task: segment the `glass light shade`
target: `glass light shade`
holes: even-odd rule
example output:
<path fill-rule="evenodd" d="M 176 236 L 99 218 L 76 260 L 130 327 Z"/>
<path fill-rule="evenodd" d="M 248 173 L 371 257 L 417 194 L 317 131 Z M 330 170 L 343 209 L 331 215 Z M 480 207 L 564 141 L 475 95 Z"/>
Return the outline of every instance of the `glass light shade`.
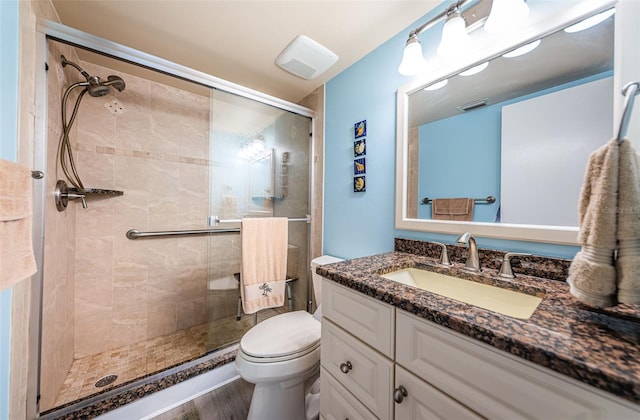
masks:
<path fill-rule="evenodd" d="M 460 76 L 470 76 L 479 73 L 487 68 L 489 63 L 485 62 L 481 64 L 473 67 L 465 71 L 459 73 Z"/>
<path fill-rule="evenodd" d="M 528 53 L 532 51 L 540 45 L 541 41 L 542 40 L 537 40 L 532 42 L 514 50 L 507 53 L 503 55 L 503 57 L 508 58 L 512 58 L 520 56 Z"/>
<path fill-rule="evenodd" d="M 447 85 L 448 81 L 448 79 L 445 79 L 441 81 L 428 86 L 423 89 L 423 90 L 428 91 L 434 91 L 439 89 Z"/>
<path fill-rule="evenodd" d="M 518 28 L 527 19 L 529 12 L 529 7 L 524 0 L 493 0 L 491 11 L 487 20 L 484 26 L 485 31 L 491 33 L 500 33 L 509 31 Z"/>
<path fill-rule="evenodd" d="M 466 30 L 466 25 L 464 20 L 458 11 L 456 13 L 448 18 L 443 28 L 441 41 L 437 51 L 438 56 L 445 58 L 452 58 L 457 57 L 464 53 L 469 47 L 471 43 L 471 39 Z"/>
<path fill-rule="evenodd" d="M 579 22 L 564 29 L 565 32 L 569 33 L 573 33 L 581 31 L 592 27 L 602 22 L 615 13 L 615 9 L 610 9 L 596 15 L 583 20 Z"/>
<path fill-rule="evenodd" d="M 412 34 L 407 42 L 403 53 L 403 57 L 400 65 L 398 69 L 399 73 L 406 76 L 416 75 L 425 69 L 427 64 L 423 56 L 421 45 L 419 40 L 415 34 Z"/>

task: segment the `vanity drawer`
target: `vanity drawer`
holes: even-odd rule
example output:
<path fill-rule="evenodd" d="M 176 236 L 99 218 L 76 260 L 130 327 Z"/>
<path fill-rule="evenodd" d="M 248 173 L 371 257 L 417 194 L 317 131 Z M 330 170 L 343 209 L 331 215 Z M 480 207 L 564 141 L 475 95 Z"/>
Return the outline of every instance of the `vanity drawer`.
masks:
<path fill-rule="evenodd" d="M 323 368 L 321 368 L 321 384 L 320 409 L 321 417 L 326 420 L 341 420 L 345 419 L 354 420 L 371 420 L 378 419 L 373 414 L 330 374 Z"/>
<path fill-rule="evenodd" d="M 561 418 L 565 419 L 640 418 L 640 413 L 629 404 L 617 398 L 546 369 L 539 367 L 482 343 L 403 311 L 397 311 L 397 363 L 482 416 L 490 418 Z"/>
<path fill-rule="evenodd" d="M 322 319 L 321 366 L 348 390 L 375 415 L 380 418 L 387 419 L 392 419 L 393 362 L 349 334 L 325 318 Z"/>
<path fill-rule="evenodd" d="M 396 390 L 400 385 L 406 389 L 407 393 L 402 402 L 395 404 L 395 417 L 397 420 L 452 419 L 462 420 L 473 419 L 481 419 L 481 417 L 458 402 L 409 372 L 398 365 L 396 368 Z"/>
<path fill-rule="evenodd" d="M 322 289 L 322 308 L 323 316 L 329 319 L 350 333 L 393 360 L 394 352 L 395 308 L 355 291 L 351 290 L 332 281 L 324 279 Z"/>

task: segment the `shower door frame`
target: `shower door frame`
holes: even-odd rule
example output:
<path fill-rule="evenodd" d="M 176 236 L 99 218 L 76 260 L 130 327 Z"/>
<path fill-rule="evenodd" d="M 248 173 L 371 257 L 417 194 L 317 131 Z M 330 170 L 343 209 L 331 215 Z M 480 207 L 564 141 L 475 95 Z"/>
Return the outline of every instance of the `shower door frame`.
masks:
<path fill-rule="evenodd" d="M 42 67 L 36 71 L 35 92 L 35 139 L 33 148 L 34 162 L 34 170 L 42 170 L 46 175 L 48 98 L 47 97 L 47 69 L 48 43 L 49 39 L 90 51 L 207 87 L 227 92 L 309 118 L 311 128 L 315 127 L 315 111 L 281 99 L 143 52 L 40 17 L 36 24 L 36 63 L 42 63 Z M 43 295 L 44 231 L 45 200 L 53 198 L 47 194 L 45 182 L 35 182 L 33 194 L 33 232 L 34 250 L 38 271 L 32 278 L 30 320 L 29 347 L 36 350 L 34 357 L 29 358 L 28 367 L 27 414 L 30 419 L 40 417 L 39 399 L 40 387 L 42 312 Z M 313 155 L 315 140 L 315 130 L 311 129 L 309 149 L 309 213 L 312 213 L 312 202 L 314 187 L 313 177 L 315 162 Z M 311 222 L 308 223 L 307 263 L 311 256 Z M 307 276 L 307 311 L 310 307 L 311 278 Z"/>

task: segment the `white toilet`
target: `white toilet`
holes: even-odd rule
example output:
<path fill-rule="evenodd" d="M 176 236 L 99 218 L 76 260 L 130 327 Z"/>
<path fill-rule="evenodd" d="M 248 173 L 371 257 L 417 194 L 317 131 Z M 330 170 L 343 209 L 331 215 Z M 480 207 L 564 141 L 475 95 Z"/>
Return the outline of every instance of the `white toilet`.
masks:
<path fill-rule="evenodd" d="M 276 419 L 281 420 L 300 420 L 317 418 L 319 410 L 318 391 L 318 383 L 320 358 L 321 278 L 315 271 L 317 266 L 338 262 L 344 260 L 331 256 L 321 256 L 311 261 L 314 296 L 319 307 L 313 315 L 305 311 L 297 311 L 281 314 L 268 319 L 251 328 L 241 339 L 236 361 L 236 367 L 239 374 L 246 381 L 255 384 L 248 420 Z"/>

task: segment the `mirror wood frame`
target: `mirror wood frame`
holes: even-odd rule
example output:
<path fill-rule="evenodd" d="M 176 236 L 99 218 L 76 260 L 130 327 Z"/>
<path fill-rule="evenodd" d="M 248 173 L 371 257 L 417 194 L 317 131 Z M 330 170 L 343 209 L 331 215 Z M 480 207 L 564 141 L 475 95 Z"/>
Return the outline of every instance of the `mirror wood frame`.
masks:
<path fill-rule="evenodd" d="M 625 9 L 622 5 L 623 1 L 609 0 L 590 0 L 573 3 L 560 13 L 556 13 L 532 23 L 520 31 L 475 52 L 456 62 L 443 64 L 425 77 L 419 77 L 398 89 L 397 93 L 396 152 L 396 194 L 395 229 L 459 235 L 470 230 L 475 236 L 503 239 L 562 244 L 577 245 L 578 227 L 552 226 L 480 222 L 461 222 L 411 218 L 407 217 L 408 135 L 408 107 L 409 95 L 425 86 L 450 77 L 483 62 L 497 57 L 517 47 L 551 34 L 585 18 L 616 6 L 615 24 L 614 71 L 614 132 L 617 127 L 621 111 L 620 106 L 623 98 L 619 93 L 624 82 L 618 74 L 622 64 L 620 59 L 621 51 L 619 35 L 622 31 L 618 24 L 626 19 L 625 32 L 638 31 L 630 28 L 629 18 L 621 19 Z M 636 54 L 630 61 L 639 61 Z M 632 67 L 639 66 L 635 62 Z"/>

